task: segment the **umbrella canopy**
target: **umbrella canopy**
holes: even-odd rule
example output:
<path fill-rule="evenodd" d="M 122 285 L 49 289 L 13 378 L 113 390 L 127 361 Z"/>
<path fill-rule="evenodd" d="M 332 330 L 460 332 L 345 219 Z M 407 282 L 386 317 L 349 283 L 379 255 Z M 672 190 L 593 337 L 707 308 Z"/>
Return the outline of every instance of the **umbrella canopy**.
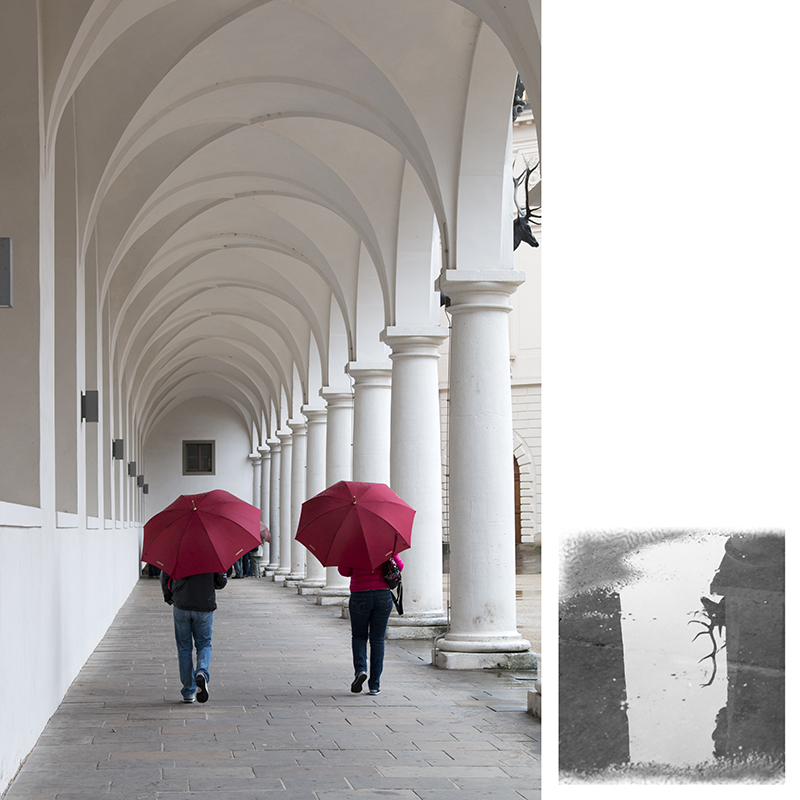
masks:
<path fill-rule="evenodd" d="M 154 516 L 145 524 L 143 549 L 141 560 L 160 568 L 174 579 L 209 572 L 224 572 L 245 553 L 260 545 L 260 510 L 223 490 L 213 490 L 206 493 L 191 495 L 182 495 L 169 506 Z"/>
<path fill-rule="evenodd" d="M 340 481 L 303 503 L 296 539 L 312 552 L 323 565 L 374 569 L 393 555 L 410 547 L 411 533 L 415 511 L 385 484 L 349 481 Z"/>

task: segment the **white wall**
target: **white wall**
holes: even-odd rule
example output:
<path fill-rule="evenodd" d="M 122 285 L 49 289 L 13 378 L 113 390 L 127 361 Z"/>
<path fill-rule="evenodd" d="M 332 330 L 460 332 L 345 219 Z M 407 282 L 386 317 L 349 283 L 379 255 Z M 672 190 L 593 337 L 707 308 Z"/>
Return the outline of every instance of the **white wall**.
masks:
<path fill-rule="evenodd" d="M 253 503 L 253 468 L 248 459 L 252 446 L 247 428 L 241 416 L 228 404 L 213 399 L 197 398 L 185 403 L 168 414 L 151 432 L 145 444 L 143 455 L 145 479 L 149 487 L 149 493 L 144 496 L 144 517 L 145 521 L 174 501 L 180 494 L 194 494 L 221 488 L 248 502 Z M 183 440 L 215 440 L 215 474 L 207 476 L 182 476 L 182 444 Z"/>
<path fill-rule="evenodd" d="M 136 528 L 102 530 L 0 527 L 0 551 L 3 555 L 2 577 L 0 581 L 0 737 L 0 794 L 5 789 L 32 748 L 72 682 L 107 630 L 138 578 L 139 532 Z M 30 509 L 31 516 L 39 512 L 35 509 Z"/>

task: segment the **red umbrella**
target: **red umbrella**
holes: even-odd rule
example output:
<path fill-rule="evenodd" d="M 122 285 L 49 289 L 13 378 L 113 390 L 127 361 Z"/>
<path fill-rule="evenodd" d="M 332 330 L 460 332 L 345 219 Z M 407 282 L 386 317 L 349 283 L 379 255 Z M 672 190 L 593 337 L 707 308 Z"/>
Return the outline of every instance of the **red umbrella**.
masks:
<path fill-rule="evenodd" d="M 303 503 L 296 539 L 312 552 L 324 566 L 343 566 L 368 569 L 374 569 L 393 555 L 410 547 L 410 539 L 415 511 L 385 484 L 348 481 L 340 481 Z"/>
<path fill-rule="evenodd" d="M 174 579 L 209 572 L 224 572 L 245 553 L 260 545 L 260 510 L 223 490 L 213 490 L 206 493 L 191 495 L 182 495 L 169 506 L 150 519 L 144 526 L 144 544 L 141 560 L 160 568 Z"/>

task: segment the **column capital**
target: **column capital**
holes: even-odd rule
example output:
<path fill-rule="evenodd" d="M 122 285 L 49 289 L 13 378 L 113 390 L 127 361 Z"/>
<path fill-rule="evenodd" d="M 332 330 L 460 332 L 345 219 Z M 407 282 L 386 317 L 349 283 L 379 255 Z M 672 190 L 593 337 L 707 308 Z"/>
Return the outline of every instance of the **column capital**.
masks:
<path fill-rule="evenodd" d="M 260 465 L 262 457 L 258 452 L 253 452 L 248 455 L 248 458 L 251 462 L 254 467 Z"/>
<path fill-rule="evenodd" d="M 384 362 L 350 362 L 345 368 L 345 372 L 352 377 L 357 384 L 362 385 L 385 386 L 391 386 L 391 364 Z"/>
<path fill-rule="evenodd" d="M 463 310 L 495 310 L 510 311 L 509 298 L 527 278 L 523 271 L 501 270 L 444 270 L 435 281 L 435 288 L 451 299 L 450 309 L 453 313 Z"/>
<path fill-rule="evenodd" d="M 303 420 L 290 420 L 286 422 L 288 426 L 292 432 L 292 436 L 302 435 L 306 435 L 307 431 L 307 425 L 306 420 L 302 419 Z"/>
<path fill-rule="evenodd" d="M 394 360 L 399 356 L 424 356 L 438 358 L 441 345 L 449 336 L 449 330 L 440 326 L 416 327 L 408 327 L 392 326 L 385 329 L 380 335 L 381 340 L 393 350 L 389 357 Z"/>
<path fill-rule="evenodd" d="M 270 452 L 280 452 L 281 442 L 276 433 L 276 437 L 272 439 L 267 439 L 267 444 L 270 448 Z"/>
<path fill-rule="evenodd" d="M 323 422 L 327 419 L 327 408 L 314 407 L 308 406 L 301 407 L 301 412 L 306 418 L 308 425 Z"/>
<path fill-rule="evenodd" d="M 280 431 L 275 433 L 280 441 L 281 446 L 291 445 L 293 435 L 291 431 Z"/>
<path fill-rule="evenodd" d="M 266 444 L 260 445 L 257 449 L 259 454 L 261 454 L 262 459 L 270 457 L 270 451 L 271 449 L 267 442 Z"/>
<path fill-rule="evenodd" d="M 322 387 L 318 394 L 326 401 L 328 408 L 333 407 L 353 407 L 354 394 L 351 389 L 342 389 L 327 387 Z"/>

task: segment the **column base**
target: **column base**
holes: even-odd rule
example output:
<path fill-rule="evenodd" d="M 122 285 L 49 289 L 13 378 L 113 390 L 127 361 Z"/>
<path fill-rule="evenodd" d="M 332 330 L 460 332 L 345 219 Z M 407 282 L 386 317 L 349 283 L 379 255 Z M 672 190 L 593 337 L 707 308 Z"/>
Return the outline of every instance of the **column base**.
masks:
<path fill-rule="evenodd" d="M 432 664 L 439 669 L 462 670 L 495 669 L 512 670 L 534 670 L 537 666 L 537 655 L 531 651 L 523 652 L 454 652 L 433 648 L 432 653 Z"/>
<path fill-rule="evenodd" d="M 302 596 L 307 596 L 318 595 L 321 590 L 324 586 L 324 582 L 311 581 L 303 580 L 298 586 L 298 594 Z"/>
<path fill-rule="evenodd" d="M 541 701 L 541 693 L 538 679 L 536 682 L 536 689 L 530 690 L 528 692 L 527 707 L 528 713 L 532 715 L 532 716 L 541 720 L 542 716 Z"/>
<path fill-rule="evenodd" d="M 350 593 L 348 588 L 322 588 L 317 595 L 316 602 L 319 605 L 333 605 L 341 603 L 345 598 L 349 598 Z"/>
<path fill-rule="evenodd" d="M 447 616 L 420 616 L 414 617 L 409 615 L 399 616 L 392 615 L 389 620 L 385 639 L 394 640 L 407 640 L 412 639 L 416 640 L 433 639 L 445 633 L 448 626 Z"/>
<path fill-rule="evenodd" d="M 304 576 L 301 576 L 289 574 L 284 577 L 284 587 L 293 588 L 298 587 L 300 583 L 304 580 Z"/>

